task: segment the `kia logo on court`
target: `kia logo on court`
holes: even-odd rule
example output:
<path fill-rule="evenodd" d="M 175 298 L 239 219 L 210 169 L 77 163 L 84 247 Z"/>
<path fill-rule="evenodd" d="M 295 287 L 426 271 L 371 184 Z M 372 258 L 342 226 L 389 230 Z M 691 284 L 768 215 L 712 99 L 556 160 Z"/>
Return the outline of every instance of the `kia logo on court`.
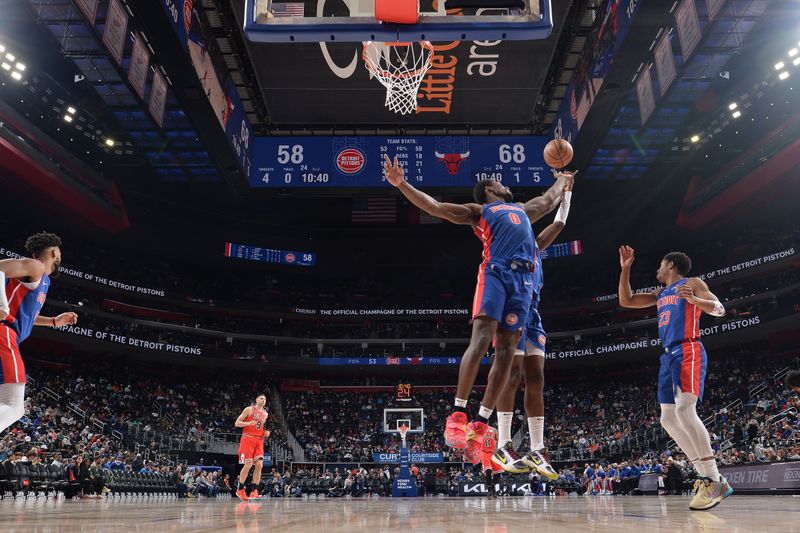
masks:
<path fill-rule="evenodd" d="M 294 262 L 296 258 L 294 254 L 290 253 L 287 253 L 285 257 L 286 262 L 288 263 L 292 263 Z"/>
<path fill-rule="evenodd" d="M 337 167 L 340 172 L 349 175 L 359 173 L 364 168 L 366 160 L 364 155 L 360 150 L 353 148 L 348 148 L 343 150 L 337 155 L 336 160 Z"/>

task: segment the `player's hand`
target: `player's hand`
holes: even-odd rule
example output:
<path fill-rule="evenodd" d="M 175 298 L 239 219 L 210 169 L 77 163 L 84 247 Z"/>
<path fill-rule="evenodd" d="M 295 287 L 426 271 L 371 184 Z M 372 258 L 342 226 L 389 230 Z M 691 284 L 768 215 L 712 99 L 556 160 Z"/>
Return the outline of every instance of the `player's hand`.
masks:
<path fill-rule="evenodd" d="M 0 309 L 0 321 L 4 320 L 8 316 L 8 312 L 3 309 Z"/>
<path fill-rule="evenodd" d="M 55 319 L 55 323 L 57 327 L 76 324 L 78 320 L 78 315 L 73 312 L 68 312 L 58 315 Z"/>
<path fill-rule="evenodd" d="M 630 269 L 634 261 L 634 249 L 626 245 L 624 245 L 619 248 L 620 264 L 623 269 Z"/>
<path fill-rule="evenodd" d="M 385 159 L 384 164 L 385 177 L 388 182 L 395 187 L 397 187 L 404 182 L 404 171 L 402 167 L 398 162 L 397 156 L 394 157 L 394 161 L 392 162 L 387 154 L 383 154 Z"/>
<path fill-rule="evenodd" d="M 572 171 L 560 171 L 555 169 L 551 169 L 555 178 L 557 179 L 561 178 L 565 178 L 566 182 L 565 183 L 564 191 L 571 191 L 574 185 L 574 179 L 578 172 L 578 171 L 570 172 Z"/>
<path fill-rule="evenodd" d="M 259 423 L 255 420 L 251 420 L 248 425 L 251 426 L 255 426 Z"/>
<path fill-rule="evenodd" d="M 692 287 L 687 284 L 683 284 L 678 287 L 677 288 L 676 292 L 679 297 L 684 299 L 691 303 L 695 303 L 697 298 Z"/>
<path fill-rule="evenodd" d="M 267 438 L 270 436 L 270 432 L 271 431 L 267 430 L 264 433 L 264 437 Z"/>

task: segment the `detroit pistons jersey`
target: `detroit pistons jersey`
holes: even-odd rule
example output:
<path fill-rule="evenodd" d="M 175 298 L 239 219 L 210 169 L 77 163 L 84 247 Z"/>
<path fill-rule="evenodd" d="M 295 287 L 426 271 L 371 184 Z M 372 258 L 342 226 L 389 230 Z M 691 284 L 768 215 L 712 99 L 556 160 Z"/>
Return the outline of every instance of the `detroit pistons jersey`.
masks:
<path fill-rule="evenodd" d="M 46 273 L 38 283 L 27 283 L 15 278 L 6 279 L 5 289 L 10 312 L 3 322 L 15 331 L 17 344 L 23 342 L 30 334 L 36 318 L 39 314 L 46 300 L 46 295 L 50 285 L 50 278 Z"/>
<path fill-rule="evenodd" d="M 495 263 L 506 264 L 512 261 L 518 261 L 534 263 L 535 243 L 533 231 L 527 215 L 520 204 L 499 201 L 482 206 L 482 216 L 475 230 L 476 235 L 480 238 L 483 244 L 483 264 Z"/>
<path fill-rule="evenodd" d="M 699 307 L 685 299 L 678 296 L 677 288 L 687 283 L 687 278 L 683 278 L 664 289 L 657 298 L 658 321 L 658 328 L 663 347 L 668 348 L 682 343 L 686 341 L 698 341 L 701 335 L 699 321 L 702 311 Z"/>

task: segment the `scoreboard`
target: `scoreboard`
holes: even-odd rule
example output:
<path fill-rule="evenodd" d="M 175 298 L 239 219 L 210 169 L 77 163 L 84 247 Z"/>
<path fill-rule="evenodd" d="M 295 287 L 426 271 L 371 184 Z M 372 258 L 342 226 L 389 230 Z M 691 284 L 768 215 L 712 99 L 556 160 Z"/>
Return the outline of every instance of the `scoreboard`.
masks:
<path fill-rule="evenodd" d="M 225 256 L 239 259 L 294 266 L 315 266 L 317 259 L 316 253 L 273 249 L 227 242 L 225 245 Z"/>
<path fill-rule="evenodd" d="M 409 383 L 398 383 L 396 391 L 396 401 L 401 402 L 408 402 L 412 400 L 412 385 Z"/>
<path fill-rule="evenodd" d="M 253 170 L 249 178 L 250 186 L 262 188 L 390 187 L 383 175 L 384 154 L 397 159 L 405 168 L 407 180 L 418 187 L 471 187 L 478 181 L 484 179 L 496 179 L 508 186 L 529 187 L 550 186 L 554 181 L 552 173 L 543 158 L 543 149 L 549 139 L 543 136 L 512 136 L 412 137 L 337 136 L 333 137 L 256 137 L 253 155 Z"/>

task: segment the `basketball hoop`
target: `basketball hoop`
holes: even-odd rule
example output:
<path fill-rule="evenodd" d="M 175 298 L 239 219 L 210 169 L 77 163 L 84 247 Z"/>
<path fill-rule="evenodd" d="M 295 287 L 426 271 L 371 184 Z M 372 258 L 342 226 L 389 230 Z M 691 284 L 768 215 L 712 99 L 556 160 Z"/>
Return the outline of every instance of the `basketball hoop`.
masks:
<path fill-rule="evenodd" d="M 398 427 L 398 433 L 400 434 L 402 441 L 402 448 L 406 448 L 406 436 L 410 428 L 406 425 L 402 425 Z"/>
<path fill-rule="evenodd" d="M 385 105 L 394 112 L 405 115 L 417 110 L 417 95 L 421 82 L 432 65 L 433 51 L 433 46 L 429 41 L 409 42 L 371 42 L 365 42 L 362 56 L 366 66 L 372 75 L 376 77 L 387 90 Z"/>

